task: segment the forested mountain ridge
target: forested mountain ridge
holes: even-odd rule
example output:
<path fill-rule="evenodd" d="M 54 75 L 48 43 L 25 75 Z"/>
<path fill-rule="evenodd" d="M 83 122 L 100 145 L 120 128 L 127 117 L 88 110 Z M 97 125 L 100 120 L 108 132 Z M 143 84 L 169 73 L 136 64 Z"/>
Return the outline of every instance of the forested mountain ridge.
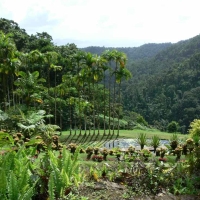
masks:
<path fill-rule="evenodd" d="M 39 85 L 44 86 L 44 91 L 37 96 L 33 95 L 28 97 L 33 101 L 44 99 L 43 103 L 39 104 L 42 108 L 49 108 L 48 112 L 54 115 L 54 122 L 68 128 L 70 123 L 72 127 L 85 126 L 86 122 L 91 126 L 100 121 L 95 119 L 96 115 L 100 119 L 108 117 L 112 118 L 116 115 L 122 119 L 128 120 L 135 117 L 135 113 L 143 116 L 149 124 L 157 127 L 162 130 L 166 130 L 168 125 L 171 121 L 175 121 L 179 123 L 181 132 L 186 132 L 190 122 L 196 118 L 200 118 L 200 105 L 199 101 L 200 95 L 200 35 L 194 37 L 190 39 L 173 44 L 169 43 L 157 44 L 146 44 L 139 47 L 120 48 L 90 47 L 80 49 L 74 44 L 70 44 L 59 46 L 54 45 L 53 39 L 49 34 L 45 32 L 28 35 L 25 30 L 20 28 L 14 21 L 0 18 L 0 28 L 4 33 L 9 35 L 0 34 L 2 41 L 1 56 L 0 65 L 0 91 L 4 94 L 0 96 L 1 105 L 3 109 L 8 108 L 13 104 L 18 103 L 23 103 L 37 105 L 38 103 L 29 102 L 21 95 L 22 90 L 15 90 L 19 87 L 26 86 L 18 83 L 18 70 L 26 72 L 19 75 L 25 80 L 32 77 L 41 81 L 45 81 L 39 78 L 39 76 L 47 81 Z M 130 76 L 128 72 L 124 70 L 125 62 L 120 62 L 121 68 L 115 67 L 118 55 L 125 59 L 124 52 L 128 58 L 126 66 L 132 73 L 132 78 L 127 82 L 120 82 Z M 11 45 L 13 54 L 4 55 L 6 51 L 2 51 L 5 45 Z M 93 66 L 93 60 L 102 67 Z M 100 113 L 105 107 L 108 109 L 102 112 L 105 114 Z M 99 109 L 94 111 L 94 105 Z M 13 59 L 4 59 L 9 56 Z M 101 128 L 104 126 L 101 121 Z M 76 119 L 79 124 L 75 124 Z M 112 65 L 109 63 L 112 59 Z M 115 121 L 112 121 L 113 127 Z M 97 110 L 99 113 L 95 115 Z"/>
<path fill-rule="evenodd" d="M 137 47 L 116 47 L 118 48 L 110 47 L 104 47 L 92 46 L 84 48 L 80 48 L 84 51 L 89 52 L 100 55 L 103 51 L 107 50 L 111 50 L 115 49 L 126 54 L 128 58 L 128 61 L 151 58 L 158 54 L 161 51 L 171 46 L 173 44 L 169 43 L 162 43 L 158 44 L 154 43 L 148 43 L 150 44 L 145 44 L 141 46 Z"/>
<path fill-rule="evenodd" d="M 124 109 L 131 110 L 139 113 L 144 116 L 149 123 L 157 126 L 162 129 L 166 129 L 169 122 L 173 120 L 178 122 L 180 124 L 182 132 L 185 132 L 189 126 L 190 122 L 200 117 L 199 91 L 200 87 L 200 35 L 199 35 L 190 39 L 173 44 L 168 48 L 160 52 L 152 58 L 144 60 L 135 61 L 128 67 L 131 71 L 133 75 L 132 79 L 128 82 L 123 84 Z"/>

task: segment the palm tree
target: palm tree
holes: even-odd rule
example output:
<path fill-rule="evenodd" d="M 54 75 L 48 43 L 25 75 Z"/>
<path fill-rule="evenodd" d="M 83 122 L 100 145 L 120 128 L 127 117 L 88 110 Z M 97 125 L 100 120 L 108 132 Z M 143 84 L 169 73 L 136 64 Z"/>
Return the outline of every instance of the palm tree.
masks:
<path fill-rule="evenodd" d="M 105 74 L 105 69 L 107 69 L 106 64 L 106 60 L 104 59 L 100 56 L 96 56 L 96 66 L 93 71 L 93 78 L 95 82 L 96 80 L 97 84 L 97 89 L 96 91 L 99 92 L 99 88 L 98 86 L 99 86 L 98 82 L 100 81 L 102 81 L 103 78 L 105 82 L 104 72 Z M 97 121 L 98 135 L 100 134 L 99 129 L 100 129 L 99 124 L 99 116 L 100 112 L 99 107 L 100 102 L 98 100 L 97 98 L 96 102 L 97 100 L 96 106 L 97 104 L 96 108 L 98 117 L 97 115 Z M 105 132 L 105 101 L 106 103 L 105 91 L 104 92 L 104 134 Z M 93 94 L 94 98 L 96 97 Z M 94 105 L 94 100 L 93 103 Z M 105 87 L 105 83 L 104 86 Z M 105 88 L 103 89 L 105 90 Z"/>
<path fill-rule="evenodd" d="M 52 68 L 55 73 L 54 76 L 54 118 L 55 122 L 53 123 L 57 124 L 57 101 L 56 103 L 57 93 L 56 88 L 57 84 L 57 80 L 56 76 L 57 78 L 57 73 L 55 72 L 63 70 L 62 69 L 62 67 L 61 66 L 57 66 L 52 64 L 51 66 L 51 70 Z"/>
<path fill-rule="evenodd" d="M 68 119 L 69 123 L 70 135 L 72 134 L 72 109 L 74 101 L 73 98 L 73 93 L 72 78 L 73 78 L 71 73 L 70 72 L 62 76 L 62 83 L 60 85 L 60 96 L 62 96 L 62 99 L 65 98 L 68 100 L 66 101 L 69 108 L 69 114 Z"/>
<path fill-rule="evenodd" d="M 103 100 L 104 104 L 103 109 L 103 119 L 104 127 L 104 131 L 103 135 L 107 134 L 106 133 L 106 70 L 110 69 L 109 68 L 107 64 L 107 60 L 103 57 L 106 56 L 107 55 L 104 55 L 104 56 L 100 56 L 100 58 L 98 62 L 97 62 L 100 68 L 102 69 L 103 73 Z"/>
<path fill-rule="evenodd" d="M 43 71 L 45 75 L 45 72 L 43 70 L 43 65 L 45 62 L 46 56 L 39 51 L 38 50 L 35 50 L 31 51 L 31 52 L 27 54 L 28 59 L 28 63 L 29 67 L 28 71 L 32 72 L 35 71 L 39 71 L 40 75 L 44 74 L 43 73 Z M 35 68 L 36 67 L 38 68 Z"/>
<path fill-rule="evenodd" d="M 14 74 L 17 73 L 19 67 L 21 63 L 17 57 L 17 50 L 15 45 L 11 37 L 13 35 L 9 34 L 6 34 L 6 35 L 2 32 L 0 30 L 0 75 L 2 83 L 3 89 L 2 93 L 3 93 L 4 110 L 6 110 L 7 103 L 10 107 L 11 98 L 10 100 L 10 86 L 13 87 L 14 78 Z M 9 83 L 8 85 L 9 76 L 11 80 L 11 84 Z"/>
<path fill-rule="evenodd" d="M 108 85 L 109 89 L 109 106 L 108 111 L 109 123 L 108 127 L 109 125 L 109 135 L 111 134 L 110 130 L 111 132 L 111 83 L 112 67 L 112 62 L 114 59 L 113 54 L 110 50 L 106 50 L 106 51 L 102 53 L 102 57 L 107 60 L 108 63 L 109 61 L 109 68 L 108 66 L 109 74 L 109 84 L 108 82 L 109 86 Z"/>
<path fill-rule="evenodd" d="M 96 77 L 95 74 L 96 61 L 96 57 L 92 54 L 90 52 L 86 54 L 85 59 L 85 64 L 87 68 L 88 81 L 87 79 L 89 90 L 89 96 L 92 96 L 93 106 L 93 115 L 92 113 L 93 117 L 92 117 L 93 119 L 93 131 L 94 131 L 93 133 L 95 134 L 95 130 L 96 128 L 95 123 L 96 125 L 95 114 L 95 96 L 94 92 L 95 78 Z M 92 82 L 93 91 L 93 95 L 91 92 L 91 84 Z"/>
<path fill-rule="evenodd" d="M 46 64 L 47 72 L 47 78 L 48 92 L 49 94 L 50 85 L 51 87 L 50 80 L 50 71 L 51 67 L 52 67 L 57 63 L 58 55 L 56 52 L 47 52 L 43 54 L 44 56 L 44 64 Z"/>
<path fill-rule="evenodd" d="M 40 91 L 45 89 L 42 83 L 46 82 L 47 81 L 43 78 L 39 78 L 39 72 L 37 71 L 30 73 L 31 72 L 26 73 L 22 71 L 18 72 L 19 78 L 15 81 L 15 85 L 18 87 L 16 91 L 15 92 L 21 99 L 25 101 L 27 107 L 29 107 L 31 102 L 35 102 L 42 103 L 42 92 Z"/>
<path fill-rule="evenodd" d="M 119 85 L 118 94 L 118 102 L 121 107 L 121 83 L 123 78 L 125 78 L 127 81 L 130 77 L 131 79 L 131 75 L 130 71 L 125 68 L 124 65 L 120 65 L 120 69 L 119 67 L 118 71 L 116 71 L 116 83 L 120 84 Z M 120 109 L 118 112 L 118 121 L 117 125 L 118 123 L 117 127 L 118 125 L 117 132 L 117 138 L 119 135 L 119 125 L 120 113 Z"/>
<path fill-rule="evenodd" d="M 50 89 L 51 85 L 50 76 L 50 69 L 53 68 L 56 63 L 57 63 L 58 55 L 56 52 L 47 52 L 43 54 L 44 58 L 43 57 L 44 61 L 44 64 L 46 68 L 47 76 L 47 84 L 48 98 L 52 98 L 50 96 Z M 51 112 L 51 106 L 49 106 L 48 114 L 52 113 Z M 54 100 L 54 108 L 56 107 L 55 98 Z M 51 123 L 51 119 L 49 117 L 49 123 Z M 55 96 L 55 90 L 54 92 L 54 98 Z M 38 53 L 34 54 L 37 55 L 37 54 Z M 55 110 L 54 112 L 56 112 Z M 54 81 L 55 83 L 55 80 Z"/>
<path fill-rule="evenodd" d="M 81 73 L 80 73 L 83 63 L 84 63 L 85 53 L 81 51 L 77 51 L 74 55 L 73 53 L 72 60 L 74 66 L 75 64 L 76 73 L 75 80 L 76 80 L 78 95 L 78 114 L 79 112 L 78 119 L 79 131 L 80 131 L 79 133 L 81 134 L 81 117 L 80 115 L 81 111 L 80 113 L 81 105 L 80 106 L 81 98 L 81 86 L 83 82 L 82 81 Z M 76 128 L 75 130 L 75 135 L 76 133 Z M 76 121 L 75 122 L 76 124 Z"/>

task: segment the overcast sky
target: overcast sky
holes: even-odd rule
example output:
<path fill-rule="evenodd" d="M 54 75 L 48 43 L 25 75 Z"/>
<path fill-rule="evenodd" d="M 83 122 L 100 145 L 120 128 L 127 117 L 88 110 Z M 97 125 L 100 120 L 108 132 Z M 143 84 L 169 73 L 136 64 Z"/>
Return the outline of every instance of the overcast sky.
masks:
<path fill-rule="evenodd" d="M 21 28 L 24 28 L 28 34 L 34 34 L 37 32 L 47 32 L 53 37 L 55 45 L 63 45 L 69 43 L 75 43 L 79 48 L 83 47 L 92 46 L 119 47 L 133 47 L 140 46 L 147 43 L 157 43 L 170 42 L 174 43 L 183 40 L 191 38 L 199 34 L 200 30 L 199 22 L 200 18 L 200 0 L 0 0 L 0 18 L 5 18 L 17 22 Z"/>

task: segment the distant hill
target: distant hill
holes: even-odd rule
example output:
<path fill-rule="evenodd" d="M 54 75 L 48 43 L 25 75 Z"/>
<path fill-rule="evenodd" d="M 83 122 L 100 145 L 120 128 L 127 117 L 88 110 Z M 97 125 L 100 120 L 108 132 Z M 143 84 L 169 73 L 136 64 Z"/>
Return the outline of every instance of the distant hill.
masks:
<path fill-rule="evenodd" d="M 93 46 L 80 49 L 87 52 L 91 52 L 91 53 L 100 55 L 103 51 L 107 50 L 111 50 L 115 49 L 119 51 L 124 52 L 127 56 L 129 61 L 130 60 L 134 60 L 151 58 L 158 54 L 160 52 L 166 49 L 171 46 L 172 46 L 172 43 L 162 43 L 158 44 L 152 43 L 148 43 L 150 44 L 145 44 L 139 47 L 121 47 L 117 48 L 109 47 L 103 47 Z"/>
<path fill-rule="evenodd" d="M 146 59 L 134 60 L 128 67 L 134 77 L 129 81 L 123 84 L 123 103 L 126 110 L 137 112 L 144 116 L 145 119 L 151 124 L 155 125 L 164 130 L 166 129 L 169 122 L 172 121 L 177 121 L 180 126 L 180 130 L 183 132 L 187 131 L 190 123 L 196 118 L 200 118 L 200 34 L 192 38 L 172 44 L 155 55 Z"/>

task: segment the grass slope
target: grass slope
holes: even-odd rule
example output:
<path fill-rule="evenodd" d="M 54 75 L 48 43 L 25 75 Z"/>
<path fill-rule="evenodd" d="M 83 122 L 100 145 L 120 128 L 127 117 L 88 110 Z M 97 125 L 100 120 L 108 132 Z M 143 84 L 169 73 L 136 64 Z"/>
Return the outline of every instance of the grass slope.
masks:
<path fill-rule="evenodd" d="M 108 129 L 105 135 L 102 133 L 105 131 L 101 130 L 99 136 L 96 132 L 96 134 L 91 133 L 91 134 L 88 133 L 76 134 L 72 131 L 71 135 L 70 136 L 70 131 L 63 131 L 61 136 L 60 137 L 60 141 L 62 142 L 69 143 L 74 142 L 72 143 L 83 144 L 83 143 L 88 145 L 94 143 L 98 146 L 99 146 L 107 141 L 112 140 L 114 140 L 120 138 L 128 138 L 133 139 L 137 138 L 140 133 L 146 133 L 148 139 L 149 137 L 149 139 L 154 135 L 158 135 L 160 139 L 169 139 L 171 138 L 173 134 L 172 133 L 162 132 L 158 130 L 154 129 L 150 129 L 142 130 L 135 129 L 133 130 L 120 130 L 119 132 L 119 136 L 117 136 L 117 130 L 113 133 L 112 134 L 108 134 Z M 186 136 L 188 135 L 179 134 L 178 135 L 179 139 L 188 137 Z"/>

